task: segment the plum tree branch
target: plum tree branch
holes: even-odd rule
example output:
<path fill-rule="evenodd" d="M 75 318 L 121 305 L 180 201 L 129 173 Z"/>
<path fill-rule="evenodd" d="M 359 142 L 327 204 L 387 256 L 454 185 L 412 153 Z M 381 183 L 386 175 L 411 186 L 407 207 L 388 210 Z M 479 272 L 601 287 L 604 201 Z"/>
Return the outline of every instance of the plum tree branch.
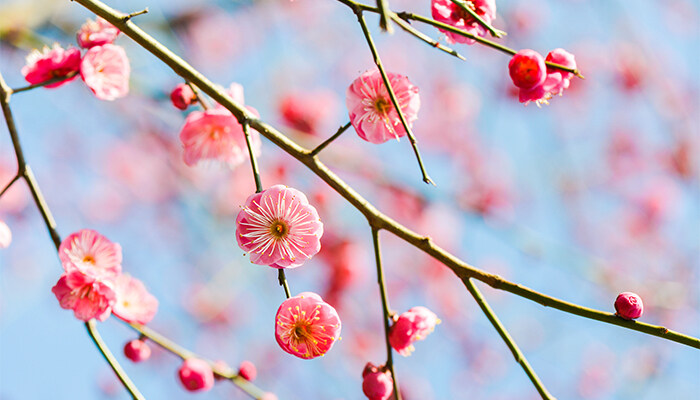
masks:
<path fill-rule="evenodd" d="M 123 33 L 166 64 L 177 74 L 197 85 L 201 90 L 230 111 L 241 121 L 248 119 L 252 127 L 281 149 L 303 164 L 338 193 L 368 219 L 369 223 L 378 229 L 385 229 L 444 264 L 462 279 L 473 278 L 485 283 L 493 288 L 506 291 L 548 307 L 586 318 L 619 326 L 700 349 L 700 339 L 671 330 L 664 327 L 635 321 L 628 321 L 609 313 L 585 307 L 549 296 L 472 266 L 438 246 L 428 237 L 419 234 L 402 225 L 381 212 L 341 179 L 307 149 L 300 146 L 272 126 L 257 118 L 234 100 L 198 71 L 131 21 L 121 22 L 122 14 L 98 0 L 74 0 L 118 27 Z"/>

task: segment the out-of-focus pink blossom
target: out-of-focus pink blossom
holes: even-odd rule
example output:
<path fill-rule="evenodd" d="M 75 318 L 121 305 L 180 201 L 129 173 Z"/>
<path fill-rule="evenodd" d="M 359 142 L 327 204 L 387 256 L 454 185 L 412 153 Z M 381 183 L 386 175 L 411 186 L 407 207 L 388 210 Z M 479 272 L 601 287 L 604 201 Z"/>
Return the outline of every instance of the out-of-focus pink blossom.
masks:
<path fill-rule="evenodd" d="M 392 347 L 400 354 L 404 356 L 409 356 L 414 349 L 412 343 L 416 341 L 425 339 L 425 337 L 433 331 L 435 326 L 441 322 L 434 313 L 425 307 L 419 306 L 412 308 L 400 315 L 389 331 L 389 340 Z"/>
<path fill-rule="evenodd" d="M 403 137 L 407 134 L 393 105 L 379 70 L 375 68 L 360 75 L 348 88 L 346 94 L 346 103 L 352 125 L 361 138 L 375 144 L 383 143 L 391 139 Z M 410 128 L 417 118 L 417 114 L 420 107 L 420 99 L 417 87 L 410 82 L 406 76 L 393 73 L 387 73 L 391 85 L 393 89 L 400 107 Z"/>
<path fill-rule="evenodd" d="M 338 108 L 338 101 L 336 96 L 332 91 L 318 90 L 305 92 L 291 93 L 282 98 L 279 105 L 279 111 L 285 123 L 291 127 L 301 132 L 313 135 L 318 135 L 323 133 L 321 130 L 333 125 L 326 122 L 335 118 L 336 112 Z"/>
<path fill-rule="evenodd" d="M 570 86 L 570 82 L 574 75 L 573 73 L 556 68 L 547 66 L 547 77 L 544 84 L 546 89 L 551 96 L 558 95 L 562 95 L 563 90 L 568 88 Z M 576 70 L 577 66 L 574 55 L 561 48 L 557 48 L 549 52 L 545 60 L 545 61 L 557 64 L 569 68 Z"/>
<path fill-rule="evenodd" d="M 237 226 L 236 237 L 239 245 L 242 249 L 250 254 L 251 262 L 260 265 L 266 265 L 276 268 L 294 268 L 300 266 L 320 250 L 320 239 L 323 233 L 323 225 L 316 210 L 308 201 L 305 195 L 298 190 L 280 185 L 275 185 L 270 188 L 250 196 L 247 200 L 245 205 L 238 215 L 236 221 Z"/>
<path fill-rule="evenodd" d="M 8 248 L 10 246 L 12 239 L 12 233 L 9 227 L 4 221 L 0 220 L 0 249 Z"/>
<path fill-rule="evenodd" d="M 265 392 L 260 399 L 261 400 L 278 400 L 278 398 L 275 394 L 270 392 Z"/>
<path fill-rule="evenodd" d="M 100 17 L 97 17 L 95 21 L 88 19 L 77 32 L 77 41 L 79 46 L 86 49 L 106 44 L 110 44 L 114 42 L 120 32 L 116 27 Z"/>
<path fill-rule="evenodd" d="M 176 86 L 170 94 L 170 98 L 173 105 L 177 108 L 181 110 L 187 109 L 189 105 L 196 101 L 197 99 L 194 92 L 188 84 L 182 83 Z"/>
<path fill-rule="evenodd" d="M 640 296 L 632 292 L 623 292 L 618 295 L 614 304 L 617 315 L 625 319 L 630 320 L 638 318 L 643 314 L 643 303 Z"/>
<path fill-rule="evenodd" d="M 480 37 L 486 36 L 488 32 L 482 25 L 465 10 L 450 0 L 431 0 L 431 7 L 432 17 L 436 20 L 447 24 L 471 34 Z M 463 2 L 489 25 L 496 17 L 496 7 L 495 0 L 468 0 Z M 446 35 L 448 43 L 459 43 L 474 44 L 474 40 L 458 34 L 446 30 L 438 29 Z"/>
<path fill-rule="evenodd" d="M 124 348 L 124 352 L 125 356 L 133 362 L 137 363 L 149 359 L 151 355 L 151 348 L 144 340 L 136 339 L 130 341 L 126 344 Z"/>
<path fill-rule="evenodd" d="M 245 379 L 249 381 L 253 381 L 257 375 L 257 371 L 255 365 L 251 362 L 246 360 L 242 362 L 239 367 L 238 375 Z"/>
<path fill-rule="evenodd" d="M 215 380 L 213 371 L 209 364 L 203 360 L 195 358 L 188 358 L 183 363 L 178 371 L 179 378 L 184 387 L 189 391 L 205 391 L 209 390 L 213 387 Z"/>
<path fill-rule="evenodd" d="M 180 133 L 180 139 L 184 148 L 184 162 L 191 167 L 203 160 L 214 160 L 226 163 L 233 168 L 248 159 L 249 155 L 242 126 L 238 122 L 236 118 L 227 110 L 222 108 L 215 108 L 200 112 L 196 111 L 189 114 Z M 256 156 L 260 156 L 261 143 L 258 132 L 250 128 L 251 144 Z"/>
<path fill-rule="evenodd" d="M 147 290 L 141 281 L 132 277 L 128 274 L 122 274 L 115 280 L 115 288 L 117 300 L 113 307 L 113 311 L 114 315 L 127 322 L 132 323 L 146 324 L 151 321 L 157 312 L 158 304 L 158 300 L 151 294 Z"/>
<path fill-rule="evenodd" d="M 58 282 L 52 289 L 52 291 L 58 300 L 61 308 L 73 310 L 75 317 L 83 321 L 87 321 L 93 318 L 103 321 L 108 318 L 111 312 L 111 308 L 114 304 L 116 300 L 116 294 L 113 285 L 110 281 L 100 279 L 76 269 L 72 269 L 62 275 Z"/>
<path fill-rule="evenodd" d="M 80 71 L 82 79 L 95 95 L 98 99 L 111 101 L 126 96 L 129 91 L 130 64 L 126 53 L 122 47 L 111 44 L 107 44 L 99 46 L 95 46 L 89 49 L 84 56 L 80 64 Z"/>
<path fill-rule="evenodd" d="M 330 305 L 323 301 L 319 295 L 311 292 L 305 292 L 286 300 L 280 305 L 275 318 L 275 338 L 282 349 L 291 354 L 304 359 L 309 359 L 321 356 L 328 352 L 340 335 L 341 327 L 341 321 L 335 309 Z"/>
<path fill-rule="evenodd" d="M 45 46 L 41 52 L 35 49 L 26 57 L 26 65 L 21 69 L 21 73 L 30 84 L 38 84 L 54 78 L 63 77 L 79 71 L 81 63 L 81 56 L 79 48 L 73 48 L 63 49 L 58 43 L 54 43 L 52 48 Z M 44 86 L 46 88 L 53 88 L 58 87 L 77 78 L 77 73 L 70 78 Z"/>
<path fill-rule="evenodd" d="M 390 371 L 383 371 L 383 367 L 378 367 L 369 362 L 368 362 L 365 367 L 362 374 L 363 379 L 362 388 L 364 394 L 370 400 L 386 400 L 390 398 L 393 393 L 393 382 Z"/>
<path fill-rule="evenodd" d="M 118 243 L 114 243 L 94 230 L 84 229 L 70 235 L 63 240 L 59 247 L 58 253 L 64 269 L 69 273 L 74 270 L 78 270 L 82 273 L 98 278 L 111 280 L 117 277 L 121 271 L 122 252 L 121 247 Z"/>

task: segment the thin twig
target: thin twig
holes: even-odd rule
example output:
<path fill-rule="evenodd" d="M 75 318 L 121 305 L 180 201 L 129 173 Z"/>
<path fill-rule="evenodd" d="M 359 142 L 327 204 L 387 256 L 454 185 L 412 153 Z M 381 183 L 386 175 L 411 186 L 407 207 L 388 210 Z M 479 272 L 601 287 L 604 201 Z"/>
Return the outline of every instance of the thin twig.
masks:
<path fill-rule="evenodd" d="M 64 81 L 72 78 L 79 74 L 79 71 L 73 71 L 64 76 L 60 76 L 52 78 L 43 82 L 38 83 L 25 86 L 10 90 L 10 93 L 18 93 L 28 91 L 37 88 L 46 86 L 55 83 Z"/>
<path fill-rule="evenodd" d="M 139 11 L 136 11 L 126 15 L 123 18 L 123 22 L 125 22 L 136 16 L 142 15 L 148 13 L 149 11 L 148 7 L 146 7 L 146 8 Z"/>
<path fill-rule="evenodd" d="M 339 128 L 335 134 L 334 134 L 328 139 L 320 144 L 310 152 L 310 156 L 315 156 L 332 142 L 345 132 L 351 125 L 351 122 L 347 122 L 347 123 Z"/>
<path fill-rule="evenodd" d="M 16 174 L 12 179 L 0 192 L 0 199 L 5 193 L 21 176 L 20 174 Z"/>
<path fill-rule="evenodd" d="M 517 345 L 484 298 L 478 289 L 468 277 L 463 282 L 493 326 L 511 351 L 516 361 L 523 369 L 543 399 L 548 400 L 553 400 L 555 399 L 547 390 L 542 383 Z"/>
<path fill-rule="evenodd" d="M 390 17 L 392 13 L 389 8 L 388 4 L 388 0 L 377 0 L 377 7 L 379 10 L 379 14 L 380 18 L 379 25 L 382 30 L 388 32 L 386 33 L 393 34 L 393 28 L 390 23 Z"/>
<path fill-rule="evenodd" d="M 262 184 L 256 156 L 252 145 L 251 136 L 249 130 L 249 120 L 244 120 L 242 124 L 243 131 L 248 151 L 255 183 L 256 187 L 256 193 L 259 193 L 263 191 L 263 187 Z"/>
<path fill-rule="evenodd" d="M 464 61 L 467 59 L 463 56 L 453 49 L 442 44 L 423 33 L 412 26 L 406 21 L 398 17 L 398 15 L 392 12 L 391 17 L 399 26 L 407 32 L 411 34 L 421 40 L 427 43 L 432 47 L 434 47 L 446 53 L 456 57 Z"/>
<path fill-rule="evenodd" d="M 289 286 L 287 281 L 286 276 L 284 269 L 285 268 L 279 268 L 278 271 L 278 279 L 279 285 L 283 287 L 285 294 L 287 299 L 291 298 L 291 294 Z"/>
<path fill-rule="evenodd" d="M 229 380 L 251 397 L 255 399 L 261 399 L 265 392 L 252 383 L 246 380 L 231 370 L 223 370 L 218 367 L 216 363 L 212 362 L 181 346 L 158 332 L 147 326 L 134 323 L 128 323 L 126 324 L 139 333 L 141 338 L 146 338 L 153 342 L 162 348 L 184 360 L 190 358 L 196 358 L 204 360 L 208 362 L 214 373 L 220 377 Z"/>
<path fill-rule="evenodd" d="M 664 327 L 622 319 L 611 313 L 595 310 L 546 295 L 482 270 L 470 265 L 438 246 L 428 237 L 419 234 L 400 224 L 382 213 L 333 172 L 316 157 L 311 156 L 309 150 L 302 147 L 272 126 L 260 120 L 249 111 L 235 103 L 231 97 L 181 58 L 130 21 L 124 24 L 120 22 L 121 13 L 117 12 L 98 0 L 74 0 L 113 24 L 117 24 L 122 32 L 162 61 L 181 77 L 194 83 L 204 92 L 240 119 L 249 119 L 251 126 L 270 141 L 303 164 L 338 193 L 369 220 L 371 224 L 379 229 L 385 229 L 411 245 L 421 250 L 449 268 L 460 278 L 473 278 L 483 282 L 496 289 L 503 290 L 546 306 L 586 318 L 612 324 L 700 349 L 700 339 L 670 330 Z"/>
<path fill-rule="evenodd" d="M 449 0 L 453 3 L 465 11 L 489 32 L 493 37 L 500 38 L 503 36 L 507 35 L 507 33 L 503 31 L 496 29 L 488 23 L 480 16 L 468 5 L 461 0 Z"/>
<path fill-rule="evenodd" d="M 380 73 L 392 103 L 398 115 L 402 125 L 407 134 L 409 140 L 413 149 L 421 171 L 424 183 L 435 185 L 435 184 L 428 175 L 423 163 L 417 144 L 417 142 L 406 120 L 403 112 L 397 99 L 390 81 L 386 72 L 383 66 L 379 55 L 365 21 L 361 10 L 355 9 L 355 13 L 373 57 L 375 63 Z"/>
<path fill-rule="evenodd" d="M 395 400 L 401 400 L 401 393 L 399 392 L 396 374 L 394 370 L 393 355 L 393 350 L 390 343 L 389 337 L 391 312 L 388 297 L 384 280 L 384 275 L 381 258 L 381 250 L 379 236 L 379 230 L 373 226 L 371 227 L 377 274 L 377 278 L 380 291 L 380 295 L 382 303 L 382 307 L 384 326 L 384 332 L 386 344 L 387 358 L 385 367 L 390 370 L 392 377 L 394 396 Z"/>
<path fill-rule="evenodd" d="M 210 106 L 208 102 L 203 96 L 200 96 L 200 93 L 196 86 L 191 83 L 190 81 L 186 81 L 186 83 L 192 90 L 197 100 L 204 110 L 209 110 Z"/>

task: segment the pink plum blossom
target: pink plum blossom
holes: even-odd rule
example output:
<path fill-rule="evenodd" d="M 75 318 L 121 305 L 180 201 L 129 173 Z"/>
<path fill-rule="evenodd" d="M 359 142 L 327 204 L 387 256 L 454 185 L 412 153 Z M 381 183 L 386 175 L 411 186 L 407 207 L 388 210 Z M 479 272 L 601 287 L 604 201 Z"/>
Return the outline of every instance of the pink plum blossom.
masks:
<path fill-rule="evenodd" d="M 170 98 L 173 105 L 180 110 L 184 110 L 188 108 L 190 104 L 191 104 L 197 100 L 194 92 L 190 86 L 185 83 L 181 83 L 176 86 L 170 94 Z"/>
<path fill-rule="evenodd" d="M 112 307 L 116 300 L 116 294 L 113 285 L 110 281 L 100 279 L 92 275 L 87 274 L 77 269 L 72 269 L 62 275 L 58 282 L 52 289 L 52 291 L 58 300 L 61 308 L 68 309 L 72 309 L 76 318 L 85 321 L 95 318 L 102 321 L 109 317 Z"/>
<path fill-rule="evenodd" d="M 362 388 L 364 394 L 370 400 L 386 400 L 390 398 L 393 393 L 393 382 L 390 371 L 384 371 L 382 367 L 378 367 L 369 362 L 368 362 L 365 367 L 362 374 L 363 379 Z"/>
<path fill-rule="evenodd" d="M 100 46 L 95 46 L 89 49 L 85 54 L 80 64 L 80 71 L 82 79 L 95 95 L 98 99 L 111 101 L 126 96 L 129 91 L 129 87 L 130 65 L 126 53 L 122 47 L 108 43 Z"/>
<path fill-rule="evenodd" d="M 275 338 L 282 349 L 291 354 L 304 359 L 309 359 L 324 355 L 333 345 L 339 337 L 341 329 L 341 321 L 335 309 L 330 305 L 324 302 L 319 295 L 311 292 L 305 292 L 286 300 L 280 305 L 275 318 Z"/>
<path fill-rule="evenodd" d="M 121 247 L 118 243 L 114 243 L 94 230 L 84 229 L 70 235 L 63 240 L 59 247 L 58 254 L 64 269 L 69 273 L 74 270 L 78 270 L 82 273 L 99 278 L 111 280 L 117 277 L 121 272 L 121 266 L 122 256 Z"/>
<path fill-rule="evenodd" d="M 519 102 L 527 104 L 533 100 L 539 107 L 542 103 L 546 104 L 555 95 L 561 95 L 564 89 L 569 87 L 574 74 L 560 69 L 547 66 L 544 61 L 555 63 L 570 68 L 576 69 L 576 63 L 573 55 L 562 49 L 556 49 L 550 52 L 545 60 L 539 53 L 532 50 L 524 49 L 515 54 L 509 63 L 509 72 L 514 84 L 519 88 Z"/>
<path fill-rule="evenodd" d="M 151 321 L 157 312 L 158 304 L 158 300 L 151 294 L 147 290 L 141 281 L 127 274 L 123 274 L 116 278 L 115 283 L 115 289 L 117 297 L 116 302 L 113 307 L 113 311 L 114 315 L 127 322 L 132 323 L 146 324 Z"/>
<path fill-rule="evenodd" d="M 137 363 L 149 359 L 151 355 L 151 348 L 144 340 L 136 339 L 127 343 L 124 348 L 124 355 L 133 362 Z"/>
<path fill-rule="evenodd" d="M 0 249 L 8 248 L 10 246 L 12 239 L 12 233 L 9 227 L 4 221 L 0 220 Z"/>
<path fill-rule="evenodd" d="M 419 340 L 422 340 L 433 331 L 435 326 L 441 322 L 434 313 L 425 307 L 418 306 L 412 308 L 400 315 L 396 321 L 391 327 L 389 333 L 389 341 L 392 347 L 400 354 L 404 356 L 409 356 L 414 349 L 412 343 Z"/>
<path fill-rule="evenodd" d="M 336 115 L 338 108 L 338 101 L 336 96 L 332 91 L 318 90 L 313 91 L 291 93 L 284 96 L 281 100 L 279 106 L 279 111 L 285 123 L 298 131 L 312 135 L 319 135 L 333 123 L 326 123 L 332 120 Z"/>
<path fill-rule="evenodd" d="M 245 205 L 239 213 L 236 220 L 237 227 L 236 236 L 239 245 L 242 249 L 250 254 L 251 262 L 260 265 L 266 265 L 276 268 L 294 268 L 300 266 L 320 250 L 320 239 L 323 233 L 323 225 L 315 208 L 309 204 L 306 196 L 298 190 L 281 185 L 275 185 L 265 190 L 249 196 Z"/>
<path fill-rule="evenodd" d="M 632 292 L 623 292 L 618 295 L 614 304 L 617 315 L 625 319 L 630 320 L 639 318 L 643 312 L 643 303 L 640 296 Z"/>
<path fill-rule="evenodd" d="M 249 156 L 242 126 L 232 114 L 225 108 L 217 108 L 201 111 L 194 111 L 188 115 L 180 133 L 180 139 L 184 148 L 184 162 L 189 166 L 193 166 L 203 160 L 214 160 L 226 163 L 232 168 L 244 162 Z M 252 146 L 256 157 L 260 154 L 261 144 L 259 133 L 251 129 L 250 133 Z"/>
<path fill-rule="evenodd" d="M 205 391 L 209 390 L 213 387 L 215 380 L 213 370 L 207 362 L 201 359 L 193 358 L 188 358 L 183 363 L 178 371 L 179 378 L 184 387 L 189 391 Z"/>
<path fill-rule="evenodd" d="M 45 46 L 41 52 L 35 49 L 26 57 L 26 65 L 21 69 L 21 73 L 30 84 L 38 84 L 54 78 L 67 76 L 80 70 L 81 60 L 80 50 L 76 48 L 63 49 L 58 43 L 54 43 L 52 48 Z M 58 87 L 77 78 L 77 73 L 70 78 L 44 86 L 47 88 L 53 88 Z"/>
<path fill-rule="evenodd" d="M 570 81 L 574 76 L 574 74 L 557 68 L 548 67 L 547 68 L 547 77 L 545 82 L 545 86 L 548 92 L 552 95 L 561 95 L 564 89 L 567 89 L 570 85 Z M 574 55 L 561 48 L 558 48 L 548 53 L 545 61 L 561 65 L 569 68 L 576 69 L 577 66 Z"/>
<path fill-rule="evenodd" d="M 252 381 L 256 378 L 257 374 L 257 370 L 255 366 L 252 362 L 246 360 L 242 362 L 239 367 L 238 375 L 245 379 L 245 380 Z"/>
<path fill-rule="evenodd" d="M 435 20 L 450 25 L 473 35 L 482 37 L 487 35 L 487 30 L 475 19 L 466 11 L 450 0 L 432 0 L 431 5 L 432 16 Z M 496 17 L 496 7 L 495 0 L 468 0 L 463 2 L 489 25 Z M 446 35 L 448 43 L 459 43 L 474 44 L 474 40 L 443 29 L 438 29 Z"/>
<path fill-rule="evenodd" d="M 77 32 L 77 42 L 80 47 L 88 49 L 97 46 L 113 43 L 119 34 L 120 33 L 119 29 L 102 18 L 98 16 L 95 21 L 88 19 Z"/>
<path fill-rule="evenodd" d="M 508 65 L 510 76 L 515 86 L 523 90 L 529 90 L 543 84 L 546 78 L 546 67 L 544 58 L 540 54 L 533 50 L 525 49 L 517 52 L 511 59 Z"/>
<path fill-rule="evenodd" d="M 376 144 L 381 144 L 391 139 L 403 137 L 407 134 L 393 105 L 379 70 L 375 68 L 360 75 L 348 88 L 346 94 L 346 104 L 351 122 L 358 135 L 363 139 Z M 387 73 L 389 81 L 393 89 L 400 107 L 410 128 L 417 118 L 417 114 L 420 107 L 420 99 L 417 87 L 410 82 L 406 76 L 393 73 Z"/>

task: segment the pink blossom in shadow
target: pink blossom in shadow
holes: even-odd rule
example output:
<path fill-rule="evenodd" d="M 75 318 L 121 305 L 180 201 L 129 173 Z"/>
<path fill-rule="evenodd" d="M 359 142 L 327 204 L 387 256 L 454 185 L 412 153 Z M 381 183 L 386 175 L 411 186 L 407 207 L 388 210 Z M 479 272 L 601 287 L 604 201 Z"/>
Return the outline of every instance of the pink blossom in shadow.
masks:
<path fill-rule="evenodd" d="M 362 390 L 369 400 L 388 400 L 393 393 L 393 381 L 390 370 L 384 371 L 383 366 L 378 367 L 368 361 L 362 373 L 363 382 L 362 383 Z"/>
<path fill-rule="evenodd" d="M 68 309 L 72 309 L 76 318 L 85 321 L 95 318 L 102 321 L 108 318 L 111 312 L 111 308 L 114 304 L 116 300 L 116 295 L 113 284 L 110 281 L 101 279 L 77 269 L 72 269 L 62 275 L 58 282 L 52 289 L 52 291 L 58 300 L 61 308 Z"/>
<path fill-rule="evenodd" d="M 290 93 L 282 97 L 279 104 L 279 111 L 285 124 L 298 131 L 312 135 L 322 135 L 326 134 L 330 135 L 333 132 L 324 132 L 325 129 L 329 129 L 333 124 L 332 120 L 336 115 L 338 108 L 338 100 L 336 96 L 333 92 L 324 90 Z"/>
<path fill-rule="evenodd" d="M 45 46 L 41 52 L 35 49 L 26 57 L 26 65 L 21 69 L 21 73 L 30 84 L 38 84 L 54 78 L 66 76 L 72 73 L 79 71 L 81 63 L 81 56 L 79 48 L 73 48 L 63 49 L 58 43 L 54 43 L 52 48 Z M 72 77 L 55 83 L 49 84 L 43 87 L 50 88 L 58 87 L 76 78 L 77 74 Z"/>
<path fill-rule="evenodd" d="M 186 165 L 193 166 L 204 160 L 213 160 L 225 163 L 232 167 L 239 165 L 249 158 L 249 155 L 242 126 L 238 122 L 236 118 L 226 109 L 220 107 L 203 111 L 194 111 L 188 115 L 180 133 L 180 138 L 184 148 L 183 158 Z M 250 129 L 251 143 L 255 155 L 260 156 L 261 144 L 259 133 L 254 130 Z"/>
<path fill-rule="evenodd" d="M 282 349 L 288 353 L 304 359 L 309 359 L 322 356 L 331 349 L 335 341 L 339 339 L 341 328 L 341 321 L 335 309 L 330 305 L 322 300 L 319 295 L 311 292 L 305 292 L 286 300 L 280 305 L 275 318 L 275 338 Z"/>
<path fill-rule="evenodd" d="M 485 36 L 488 32 L 483 26 L 466 11 L 450 0 L 431 0 L 431 7 L 432 16 L 435 20 L 450 25 L 473 35 L 481 37 Z M 495 0 L 467 0 L 465 5 L 475 11 L 488 25 L 496 18 L 496 7 Z M 440 31 L 446 35 L 448 43 L 458 43 L 475 44 L 474 40 L 458 34 L 445 30 L 439 28 Z"/>
<path fill-rule="evenodd" d="M 414 349 L 413 342 L 424 339 L 434 330 L 435 326 L 441 322 L 433 312 L 426 308 L 421 306 L 417 306 L 412 308 L 400 315 L 396 321 L 391 327 L 389 333 L 389 341 L 392 347 L 400 354 L 404 356 L 409 356 Z"/>
<path fill-rule="evenodd" d="M 143 283 L 139 280 L 130 276 L 129 274 L 123 274 L 115 279 L 116 302 L 113 307 L 113 312 L 115 316 L 127 322 L 132 323 L 146 324 L 150 322 L 156 314 L 158 307 L 158 300 L 151 294 L 147 290 Z"/>
<path fill-rule="evenodd" d="M 81 26 L 77 33 L 77 41 L 79 46 L 86 49 L 106 44 L 110 44 L 115 41 L 120 32 L 118 28 L 108 22 L 101 17 L 97 17 L 94 21 L 89 19 Z"/>
<path fill-rule="evenodd" d="M 236 237 L 239 245 L 242 249 L 250 254 L 251 262 L 260 265 L 268 265 L 275 268 L 294 268 L 300 266 L 320 250 L 320 239 L 323 233 L 323 225 L 316 210 L 308 201 L 305 195 L 298 190 L 280 185 L 276 185 L 259 193 L 255 193 L 248 198 L 245 205 L 238 215 L 236 221 L 237 226 Z"/>
<path fill-rule="evenodd" d="M 86 52 L 80 65 L 80 73 L 83 80 L 98 99 L 111 101 L 126 96 L 129 91 L 130 64 L 126 53 L 122 47 L 111 44 L 104 44 L 106 45 L 96 46 L 91 48 Z"/>
<path fill-rule="evenodd" d="M 372 69 L 359 76 L 348 88 L 346 94 L 346 104 L 351 122 L 357 133 L 361 138 L 375 144 L 380 144 L 392 139 L 397 139 L 407 134 L 401 122 L 398 114 L 392 103 L 385 85 L 378 69 Z M 417 118 L 417 114 L 420 107 L 420 99 L 417 87 L 410 82 L 406 76 L 392 73 L 387 73 L 391 85 L 393 89 L 400 107 L 410 128 Z"/>
<path fill-rule="evenodd" d="M 58 253 L 64 269 L 68 273 L 77 270 L 84 274 L 105 279 L 115 279 L 121 272 L 121 266 L 122 256 L 121 247 L 118 243 L 114 243 L 94 230 L 84 229 L 70 235 L 63 240 L 59 247 Z"/>
<path fill-rule="evenodd" d="M 9 227 L 4 221 L 0 220 L 0 249 L 8 248 L 10 245 L 12 241 L 12 233 Z"/>

